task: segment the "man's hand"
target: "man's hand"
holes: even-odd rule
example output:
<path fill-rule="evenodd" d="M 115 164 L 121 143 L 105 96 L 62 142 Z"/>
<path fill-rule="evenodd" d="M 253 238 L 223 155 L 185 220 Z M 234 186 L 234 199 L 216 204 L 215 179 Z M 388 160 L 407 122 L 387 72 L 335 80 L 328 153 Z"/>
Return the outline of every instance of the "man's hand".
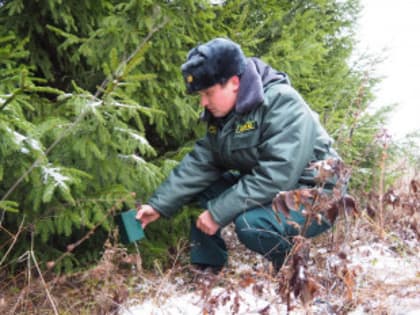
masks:
<path fill-rule="evenodd" d="M 208 210 L 206 210 L 199 216 L 196 223 L 196 227 L 204 233 L 208 235 L 213 235 L 217 232 L 220 227 L 214 220 Z"/>
<path fill-rule="evenodd" d="M 151 206 L 146 204 L 141 206 L 137 208 L 138 211 L 136 215 L 136 219 L 141 221 L 143 230 L 150 223 L 160 218 L 160 213 L 157 211 L 152 207 Z"/>

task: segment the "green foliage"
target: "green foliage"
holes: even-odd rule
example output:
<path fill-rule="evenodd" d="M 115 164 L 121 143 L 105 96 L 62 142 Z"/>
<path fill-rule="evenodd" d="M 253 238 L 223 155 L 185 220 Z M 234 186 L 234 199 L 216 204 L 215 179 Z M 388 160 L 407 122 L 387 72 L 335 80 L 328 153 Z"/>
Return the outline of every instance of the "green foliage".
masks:
<path fill-rule="evenodd" d="M 19 72 L 26 73 L 24 80 L 12 73 L 4 81 L 10 84 L 1 86 L 2 100 L 0 133 L 3 141 L 0 145 L 1 163 L 1 224 L 15 232 L 23 214 L 33 226 L 36 238 L 42 245 L 47 243 L 53 248 L 60 247 L 60 241 L 50 241 L 53 235 L 69 240 L 82 228 L 91 228 L 99 223 L 106 231 L 111 228 L 112 220 L 105 220 L 109 209 L 115 207 L 120 209 L 124 206 L 119 200 L 124 199 L 128 206 L 133 206 L 134 201 L 129 193 L 134 190 L 140 197 L 149 194 L 162 178 L 159 168 L 146 161 L 145 157 L 152 157 L 157 154 L 144 135 L 144 121 L 154 119 L 160 115 L 165 115 L 162 111 L 142 106 L 133 101 L 125 92 L 130 78 L 130 64 L 145 52 L 140 49 L 122 64 L 118 79 L 107 81 L 99 92 L 94 95 L 74 84 L 74 92 L 65 94 L 57 89 L 36 85 L 40 80 L 31 77 L 31 71 L 25 68 Z M 4 67 L 12 66 L 16 57 L 10 52 L 10 60 L 3 60 Z M 53 259 L 55 251 L 45 251 L 43 259 Z M 58 98 L 45 98 L 53 93 L 59 94 Z M 20 216 L 9 212 L 18 209 Z M 6 241 L 9 236 L 1 234 L 2 240 Z M 18 244 L 15 249 L 27 250 Z M 13 256 L 20 255 L 17 250 Z"/>
<path fill-rule="evenodd" d="M 386 191 L 393 186 L 395 187 L 396 180 L 401 179 L 407 182 L 417 178 L 420 167 L 420 130 L 418 129 L 406 135 L 401 139 L 393 139 L 391 136 L 386 143 L 386 148 L 383 147 L 383 152 L 386 153 L 385 168 L 385 181 L 384 186 Z M 384 146 L 383 142 L 381 146 Z"/>
<path fill-rule="evenodd" d="M 16 213 L 19 211 L 18 208 L 18 203 L 13 201 L 3 200 L 5 201 L 0 201 L 0 209 L 4 209 L 2 210 Z"/>
<path fill-rule="evenodd" d="M 353 186 L 363 191 L 368 191 L 377 184 L 380 169 L 380 165 L 384 148 L 380 136 L 384 131 L 383 127 L 387 116 L 391 109 L 390 107 L 385 107 L 374 112 L 361 115 L 358 113 L 347 118 L 351 125 L 346 125 L 342 124 L 341 128 L 338 132 L 337 145 L 342 157 L 346 160 L 353 170 L 352 179 Z"/>
<path fill-rule="evenodd" d="M 370 176 L 378 164 L 381 148 L 374 141 L 385 115 L 368 115 L 365 110 L 372 99 L 371 91 L 377 80 L 363 67 L 350 67 L 348 61 L 353 49 L 353 34 L 359 8 L 358 0 L 337 1 L 329 0 L 266 0 L 262 1 L 228 0 L 217 6 L 206 0 L 110 1 L 64 1 L 44 0 L 36 1 L 6 0 L 0 4 L 0 165 L 0 225 L 15 234 L 24 217 L 26 225 L 9 258 L 16 258 L 28 249 L 26 239 L 33 235 L 43 261 L 54 260 L 67 250 L 67 245 L 76 242 L 97 226 L 95 234 L 73 252 L 66 256 L 56 268 L 70 270 L 98 258 L 104 240 L 113 228 L 112 215 L 117 211 L 133 207 L 135 199 L 145 200 L 192 146 L 193 141 L 205 131 L 198 123 L 199 112 L 197 98 L 186 96 L 180 68 L 189 49 L 216 36 L 227 36 L 240 43 L 247 55 L 259 56 L 277 69 L 288 73 L 294 85 L 317 112 L 335 139 L 344 159 Z M 194 208 L 189 208 L 171 221 L 161 220 L 146 230 L 148 240 L 142 243 L 145 264 L 151 267 L 156 258 L 168 264 L 168 251 L 177 246 L 179 238 L 187 238 Z M 360 186 L 367 183 L 362 174 L 354 176 L 354 183 Z M 10 235 L 0 234 L 0 243 L 10 244 Z M 0 254 L 8 249 L 0 246 Z"/>
<path fill-rule="evenodd" d="M 48 80 L 52 86 L 60 88 L 67 89 L 71 80 L 79 80 L 84 83 L 93 80 L 102 80 L 89 70 L 86 66 L 86 61 L 73 56 L 75 51 L 72 47 L 61 46 L 61 37 L 49 29 L 49 25 L 66 33 L 75 33 L 77 37 L 85 37 L 97 27 L 98 22 L 110 12 L 112 2 L 100 0 L 82 2 L 74 0 L 66 1 L 44 0 L 37 1 L 5 0 L 0 7 L 0 24 L 13 32 L 20 38 L 28 38 L 27 48 L 30 53 L 28 57 L 28 62 L 36 67 L 35 73 L 38 77 L 42 77 Z"/>

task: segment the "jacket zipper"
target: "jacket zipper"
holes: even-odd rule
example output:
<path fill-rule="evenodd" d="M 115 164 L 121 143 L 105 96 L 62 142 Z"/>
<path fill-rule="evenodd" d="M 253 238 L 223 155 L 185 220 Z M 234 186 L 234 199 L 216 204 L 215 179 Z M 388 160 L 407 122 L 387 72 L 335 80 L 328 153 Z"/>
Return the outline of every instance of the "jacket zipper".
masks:
<path fill-rule="evenodd" d="M 234 132 L 234 128 L 232 128 L 236 120 L 234 116 L 224 124 L 222 126 L 221 131 L 218 136 L 220 144 L 219 148 L 221 149 L 219 150 L 222 162 L 225 166 L 230 161 L 228 152 L 231 151 L 226 146 L 226 142 L 228 138 L 229 135 Z"/>

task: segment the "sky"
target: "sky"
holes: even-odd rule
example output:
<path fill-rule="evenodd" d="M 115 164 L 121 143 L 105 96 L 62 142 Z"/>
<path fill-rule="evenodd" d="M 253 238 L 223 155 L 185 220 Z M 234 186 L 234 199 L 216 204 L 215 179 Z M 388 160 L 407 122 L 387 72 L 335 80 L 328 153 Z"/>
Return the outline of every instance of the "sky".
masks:
<path fill-rule="evenodd" d="M 409 132 L 419 128 L 420 124 L 420 42 L 419 38 L 420 28 L 420 0 L 360 0 L 363 8 L 359 23 L 357 35 L 359 42 L 358 51 L 384 55 L 387 59 L 377 67 L 378 74 L 385 76 L 375 93 L 377 98 L 373 106 L 389 105 L 395 103 L 400 104 L 390 117 L 387 128 L 394 139 L 400 139 Z"/>

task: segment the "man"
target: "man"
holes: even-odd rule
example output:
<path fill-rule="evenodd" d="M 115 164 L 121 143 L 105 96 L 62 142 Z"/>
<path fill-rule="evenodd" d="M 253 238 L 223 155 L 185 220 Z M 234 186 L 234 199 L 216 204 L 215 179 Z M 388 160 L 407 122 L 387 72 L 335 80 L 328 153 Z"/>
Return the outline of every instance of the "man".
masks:
<path fill-rule="evenodd" d="M 201 266 L 210 266 L 219 269 L 227 263 L 226 247 L 219 230 L 233 221 L 239 240 L 252 250 L 258 252 L 273 262 L 275 269 L 280 267 L 292 245 L 292 237 L 299 233 L 295 223 L 303 225 L 305 218 L 299 211 L 292 212 L 293 225 L 280 214 L 275 214 L 271 206 L 272 200 L 278 192 L 307 187 L 315 184 L 307 165 L 311 162 L 337 156 L 331 148 L 332 141 L 318 121 L 317 115 L 313 113 L 301 97 L 291 86 L 286 74 L 277 71 L 256 58 L 246 58 L 239 45 L 227 39 L 217 38 L 194 48 L 188 53 L 187 60 L 181 67 L 188 93 L 198 93 L 204 112 L 202 117 L 207 123 L 207 134 L 197 142 L 194 148 L 171 173 L 146 204 L 138 209 L 137 217 L 144 227 L 161 217 L 170 217 L 185 204 L 193 200 L 199 200 L 204 210 L 191 228 L 191 263 Z M 314 221 L 308 228 L 306 236 L 315 236 L 329 228 L 330 224 L 325 219 L 321 225 Z M 284 219 L 278 221 L 278 215 Z"/>

